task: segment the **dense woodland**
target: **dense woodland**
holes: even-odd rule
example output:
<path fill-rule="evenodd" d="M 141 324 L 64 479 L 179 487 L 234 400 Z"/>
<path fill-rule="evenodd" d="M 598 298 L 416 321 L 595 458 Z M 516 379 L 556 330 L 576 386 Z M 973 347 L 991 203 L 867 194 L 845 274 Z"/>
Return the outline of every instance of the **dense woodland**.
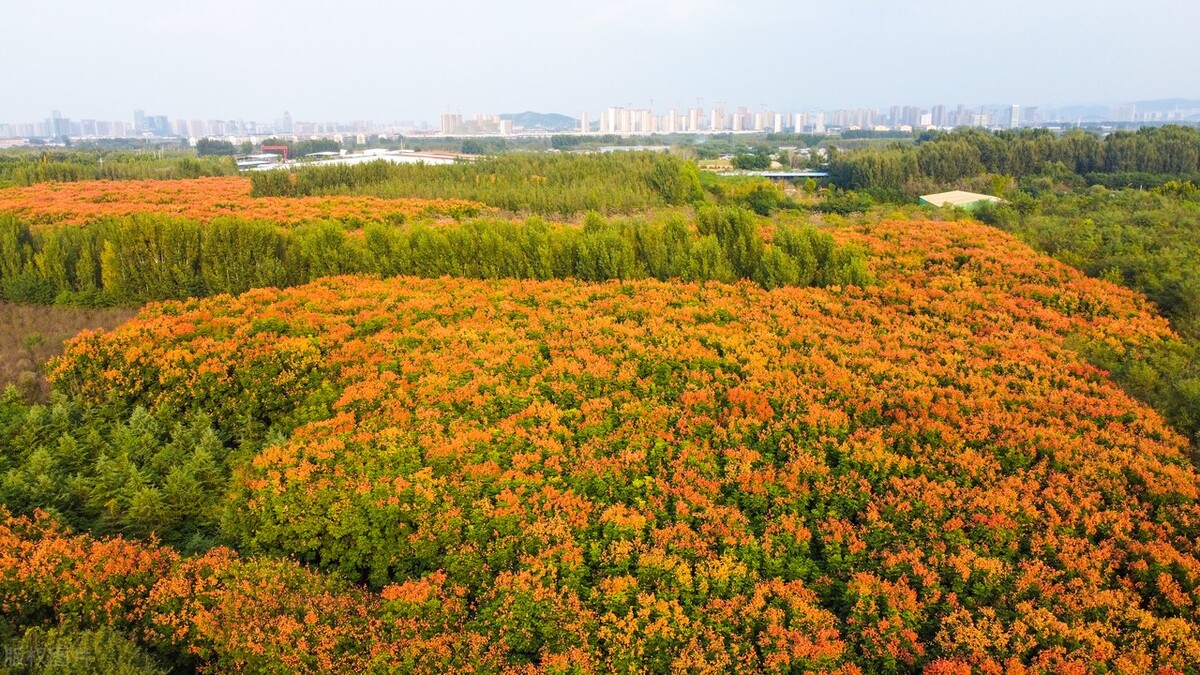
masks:
<path fill-rule="evenodd" d="M 1077 130 L 1058 135 L 1044 129 L 992 132 L 980 130 L 963 130 L 946 133 L 929 132 L 920 136 L 915 144 L 895 144 L 882 148 L 832 154 L 829 166 L 832 181 L 842 188 L 872 192 L 879 195 L 900 194 L 911 196 L 937 191 L 941 186 L 988 174 L 1012 177 L 1020 181 L 1041 177 L 1078 176 L 1111 186 L 1152 186 L 1169 180 L 1200 176 L 1200 129 L 1188 126 L 1145 127 L 1135 132 L 1118 131 L 1101 138 L 1094 134 Z M 1036 180 L 1027 183 L 1036 188 Z"/>
<path fill-rule="evenodd" d="M 1190 180 L 1194 129 L 1167 128 L 1109 135 L 960 132 L 923 136 L 913 145 L 832 153 L 833 184 L 778 187 L 760 179 L 715 177 L 670 154 L 509 155 L 446 167 L 380 165 L 267 173 L 250 181 L 231 178 L 9 189 L 0 202 L 0 298 L 37 303 L 148 305 L 118 329 L 81 334 L 48 369 L 54 393 L 35 405 L 14 389 L 0 397 L 0 640 L 33 655 L 88 652 L 94 672 L 627 672 L 1026 672 L 1200 672 L 1200 477 L 1195 464 L 1200 437 L 1200 192 Z M 990 190 L 1006 200 L 975 214 L 912 205 L 925 188 Z"/>

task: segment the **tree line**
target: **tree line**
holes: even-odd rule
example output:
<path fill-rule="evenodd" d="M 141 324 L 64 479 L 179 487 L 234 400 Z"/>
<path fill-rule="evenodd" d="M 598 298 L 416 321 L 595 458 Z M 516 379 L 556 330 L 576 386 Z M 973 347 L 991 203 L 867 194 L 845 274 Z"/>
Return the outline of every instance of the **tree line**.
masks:
<path fill-rule="evenodd" d="M 299 158 L 309 154 L 320 152 L 339 152 L 343 146 L 335 139 L 310 139 L 298 141 L 277 138 L 273 137 L 262 141 L 259 146 L 282 146 L 288 148 L 288 154 L 290 158 Z"/>
<path fill-rule="evenodd" d="M 237 172 L 235 163 L 227 157 L 196 157 L 192 153 L 168 152 L 161 155 L 157 153 L 60 151 L 30 152 L 25 151 L 14 153 L 0 153 L 0 186 L 25 186 L 47 182 L 72 182 L 94 180 L 107 180 L 178 179 L 233 175 Z"/>
<path fill-rule="evenodd" d="M 688 204 L 703 199 L 697 168 L 691 163 L 663 153 L 633 152 L 592 155 L 515 153 L 450 165 L 394 164 L 384 161 L 348 166 L 306 167 L 293 172 L 255 172 L 251 177 L 254 197 L 357 194 L 381 197 L 460 198 L 486 203 L 509 211 L 566 216 L 592 211 L 603 213 L 628 213 L 664 206 Z"/>
<path fill-rule="evenodd" d="M 323 276 L 359 273 L 432 277 L 450 275 L 477 278 L 579 279 L 594 281 L 648 278 L 730 282 L 747 278 L 767 288 L 786 286 L 868 284 L 871 278 L 860 252 L 835 246 L 830 236 L 807 225 L 777 225 L 772 244 L 765 244 L 756 217 L 739 207 L 702 207 L 694 225 L 680 212 L 649 218 L 611 220 L 590 213 L 581 227 L 550 224 L 535 216 L 520 222 L 486 219 L 444 225 L 375 223 L 353 232 L 337 221 L 314 221 L 288 230 L 269 222 L 222 218 L 205 225 L 190 219 L 158 215 L 138 215 L 103 219 L 79 228 L 37 228 L 13 215 L 0 216 L 0 298 L 19 303 L 94 305 L 125 305 L 302 284 Z"/>
<path fill-rule="evenodd" d="M 1076 129 L 1058 136 L 1046 128 L 992 132 L 975 129 L 922 133 L 914 144 L 894 144 L 881 148 L 832 153 L 829 165 L 832 182 L 842 188 L 883 192 L 899 192 L 910 195 L 986 174 L 1000 174 L 1019 179 L 1053 173 L 1066 173 L 1102 181 L 1104 177 L 1123 176 L 1127 182 L 1150 176 L 1180 176 L 1200 173 L 1200 129 L 1180 126 L 1142 127 L 1136 131 L 1119 131 L 1103 136 Z"/>

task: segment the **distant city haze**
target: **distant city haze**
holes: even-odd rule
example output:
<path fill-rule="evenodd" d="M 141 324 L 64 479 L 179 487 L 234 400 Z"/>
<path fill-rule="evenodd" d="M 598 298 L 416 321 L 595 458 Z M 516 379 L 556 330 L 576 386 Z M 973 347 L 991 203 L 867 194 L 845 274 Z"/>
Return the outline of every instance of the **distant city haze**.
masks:
<path fill-rule="evenodd" d="M 1167 97 L 1200 98 L 1200 58 L 1196 58 L 1194 32 L 1200 21 L 1200 3 L 1162 0 L 1011 0 L 984 4 L 945 0 L 753 1 L 712 0 L 479 2 L 417 3 L 358 0 L 270 2 L 219 0 L 198 3 L 64 0 L 11 7 L 0 47 L 0 121 L 41 121 L 57 109 L 70 118 L 130 120 L 135 109 L 178 117 L 271 120 L 288 111 L 296 120 L 424 120 L 436 125 L 443 113 L 550 111 L 576 116 L 617 106 L 663 110 L 715 107 L 719 102 L 773 111 L 948 104 L 1015 104 L 1045 108 L 1091 103 L 1111 105 Z"/>

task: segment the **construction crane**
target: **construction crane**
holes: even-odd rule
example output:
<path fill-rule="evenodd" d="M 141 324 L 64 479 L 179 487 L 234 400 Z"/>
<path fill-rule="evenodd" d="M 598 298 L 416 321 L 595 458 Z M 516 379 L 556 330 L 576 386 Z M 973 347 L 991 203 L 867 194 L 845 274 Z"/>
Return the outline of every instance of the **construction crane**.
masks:
<path fill-rule="evenodd" d="M 284 162 L 287 162 L 288 158 L 288 146 L 283 145 L 271 146 L 264 145 L 259 149 L 264 153 L 268 151 L 282 151 L 282 157 Z"/>

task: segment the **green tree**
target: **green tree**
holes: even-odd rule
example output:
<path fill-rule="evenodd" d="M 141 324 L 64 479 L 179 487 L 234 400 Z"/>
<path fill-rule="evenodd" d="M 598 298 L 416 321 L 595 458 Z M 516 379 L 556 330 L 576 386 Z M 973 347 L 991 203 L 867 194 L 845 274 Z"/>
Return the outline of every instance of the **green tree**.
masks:
<path fill-rule="evenodd" d="M 198 140 L 195 147 L 198 156 L 231 156 L 236 154 L 237 150 L 232 142 L 208 138 L 203 138 Z"/>
<path fill-rule="evenodd" d="M 464 154 L 477 155 L 481 155 L 486 154 L 487 150 L 483 143 L 475 139 L 467 139 L 462 142 L 460 151 Z"/>

